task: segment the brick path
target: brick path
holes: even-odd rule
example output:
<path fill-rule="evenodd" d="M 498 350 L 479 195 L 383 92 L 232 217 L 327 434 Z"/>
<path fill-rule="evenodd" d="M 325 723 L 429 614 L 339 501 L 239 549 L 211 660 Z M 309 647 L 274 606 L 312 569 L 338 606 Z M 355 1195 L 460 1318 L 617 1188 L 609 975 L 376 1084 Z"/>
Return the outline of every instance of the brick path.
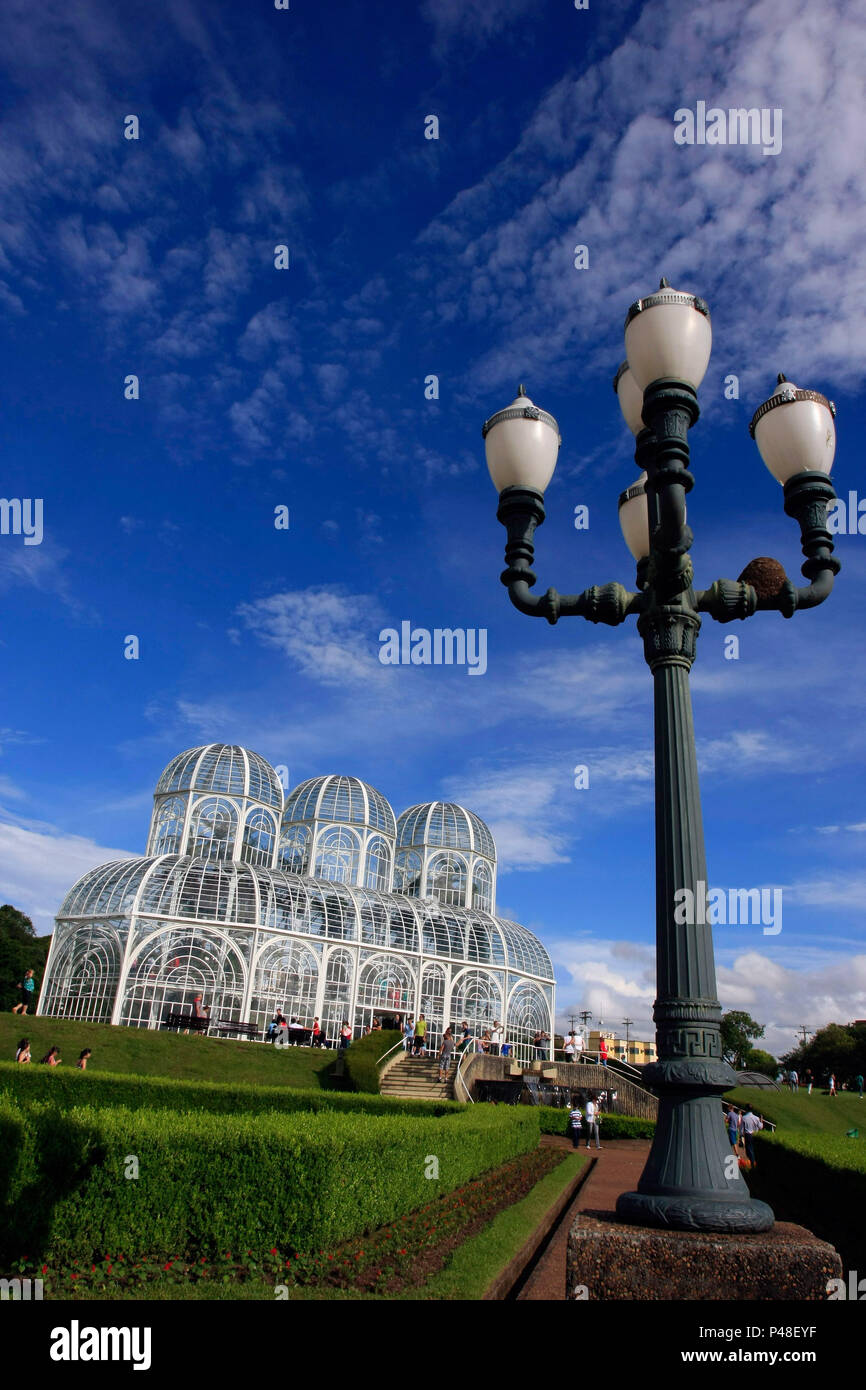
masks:
<path fill-rule="evenodd" d="M 528 1301 L 564 1301 L 566 1284 L 566 1256 L 568 1233 L 577 1213 L 588 1208 L 594 1210 L 614 1210 L 617 1196 L 635 1188 L 648 1156 L 650 1145 L 648 1140 L 621 1140 L 608 1140 L 598 1152 L 594 1147 L 589 1152 L 591 1158 L 597 1159 L 593 1170 L 571 1204 L 544 1255 L 518 1297 Z M 543 1135 L 541 1144 L 571 1150 L 571 1141 L 564 1137 Z"/>

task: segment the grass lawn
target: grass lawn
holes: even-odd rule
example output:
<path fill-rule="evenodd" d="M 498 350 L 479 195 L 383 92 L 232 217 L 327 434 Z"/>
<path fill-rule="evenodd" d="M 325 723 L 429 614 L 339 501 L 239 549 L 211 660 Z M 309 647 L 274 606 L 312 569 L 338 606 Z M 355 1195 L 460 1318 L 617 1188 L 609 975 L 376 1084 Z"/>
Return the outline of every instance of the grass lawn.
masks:
<path fill-rule="evenodd" d="M 859 1128 L 862 1142 L 866 1142 L 866 1100 L 859 1100 L 856 1093 L 841 1092 L 833 1099 L 815 1089 L 810 1097 L 802 1086 L 796 1094 L 787 1089 L 779 1092 L 752 1087 L 739 1087 L 727 1093 L 725 1098 L 741 1108 L 750 1103 L 754 1110 L 777 1125 L 780 1132 L 844 1137 L 848 1129 Z"/>
<path fill-rule="evenodd" d="M 327 1085 L 326 1074 L 336 1054 L 326 1049 L 294 1047 L 277 1049 L 265 1044 L 180 1034 L 162 1030 L 139 1029 L 70 1020 L 14 1015 L 9 1012 L 0 1014 L 0 1056 L 14 1062 L 16 1045 L 22 1037 L 29 1037 L 34 1064 L 55 1044 L 60 1047 L 63 1067 L 73 1067 L 82 1048 L 93 1049 L 87 1070 L 171 1077 L 176 1079 L 240 1082 L 310 1088 Z"/>

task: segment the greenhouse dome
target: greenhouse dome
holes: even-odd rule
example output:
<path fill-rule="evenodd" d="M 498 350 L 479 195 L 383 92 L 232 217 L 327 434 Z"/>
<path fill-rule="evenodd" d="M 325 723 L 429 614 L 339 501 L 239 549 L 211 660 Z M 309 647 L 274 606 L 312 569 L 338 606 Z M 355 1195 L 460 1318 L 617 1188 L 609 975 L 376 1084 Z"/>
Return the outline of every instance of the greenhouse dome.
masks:
<path fill-rule="evenodd" d="M 258 755 L 228 745 L 211 745 L 174 758 L 158 783 L 155 814 L 168 799 L 190 797 L 184 833 L 197 852 L 160 852 L 111 862 L 90 870 L 70 889 L 59 908 L 38 1013 L 157 1029 L 198 998 L 208 1004 L 211 1028 L 227 1030 L 236 1022 L 259 1037 L 277 1008 L 309 1024 L 315 1016 L 330 1040 L 347 1020 L 356 1036 L 380 1020 L 384 1027 L 424 1011 L 431 1045 L 437 1045 L 446 1024 L 468 1023 L 479 1030 L 501 1020 L 518 1056 L 536 1055 L 530 1041 L 538 1031 L 552 1032 L 554 981 L 550 957 L 531 931 L 492 912 L 496 852 L 488 828 L 472 813 L 443 802 L 414 807 L 397 821 L 385 797 L 356 778 L 331 776 L 305 781 L 287 797 L 280 841 L 250 857 L 243 835 L 229 845 L 226 837 L 190 839 L 198 799 L 229 798 L 243 817 L 251 808 L 273 812 L 252 790 L 273 795 L 280 779 Z M 391 858 L 397 841 L 400 854 L 420 854 L 419 883 L 431 891 L 397 890 L 391 883 Z M 284 837 L 297 830 L 308 833 L 306 861 L 284 862 Z M 471 899 L 486 888 L 480 870 L 488 870 L 488 908 Z M 335 846 L 331 831 L 353 836 L 349 847 Z M 451 856 L 447 871 L 436 859 Z"/>
<path fill-rule="evenodd" d="M 397 824 L 397 849 L 395 865 L 395 886 L 406 895 L 436 899 L 451 906 L 473 907 L 488 912 L 495 911 L 496 852 L 492 835 L 486 823 L 474 813 L 455 803 L 432 802 L 411 807 L 400 815 Z"/>

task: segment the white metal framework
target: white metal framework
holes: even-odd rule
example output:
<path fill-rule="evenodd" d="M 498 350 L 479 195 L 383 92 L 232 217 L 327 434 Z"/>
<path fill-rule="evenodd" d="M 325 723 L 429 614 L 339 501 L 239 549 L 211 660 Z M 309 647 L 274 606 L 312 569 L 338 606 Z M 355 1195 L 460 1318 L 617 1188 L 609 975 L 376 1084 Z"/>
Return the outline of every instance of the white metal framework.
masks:
<path fill-rule="evenodd" d="M 358 779 L 332 776 L 304 782 L 284 799 L 277 775 L 261 757 L 237 746 L 211 745 L 175 757 L 158 781 L 147 856 L 104 864 L 84 875 L 68 893 L 59 911 L 38 1009 L 41 1014 L 156 1028 L 174 1011 L 190 1011 L 197 994 L 209 1007 L 212 1022 L 245 1021 L 263 1027 L 278 1009 L 308 1025 L 318 1016 L 326 1037 L 333 1041 L 346 1020 L 357 1035 L 377 1018 L 384 1024 L 425 1012 L 429 1044 L 437 1045 L 446 1023 L 467 1023 L 479 1034 L 501 1021 L 518 1057 L 536 1056 L 531 1040 L 539 1032 L 552 1033 L 554 984 L 551 960 L 532 932 L 495 914 L 495 845 L 485 822 L 457 805 L 436 802 L 409 810 L 398 820 L 382 795 Z"/>

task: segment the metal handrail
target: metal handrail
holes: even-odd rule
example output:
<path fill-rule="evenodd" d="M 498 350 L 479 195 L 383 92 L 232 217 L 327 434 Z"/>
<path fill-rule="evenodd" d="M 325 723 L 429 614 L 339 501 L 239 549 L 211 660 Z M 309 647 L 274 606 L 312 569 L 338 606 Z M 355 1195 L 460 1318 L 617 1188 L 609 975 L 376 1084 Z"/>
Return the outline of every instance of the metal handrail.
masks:
<path fill-rule="evenodd" d="M 473 1055 L 466 1049 L 460 1055 L 458 1059 L 455 1075 L 455 1100 L 456 1098 L 456 1083 L 458 1078 L 463 1088 L 469 1103 L 474 1104 L 474 1100 L 469 1091 L 461 1072 L 461 1068 L 467 1057 Z"/>
<path fill-rule="evenodd" d="M 378 1058 L 376 1063 L 377 1069 L 383 1061 L 395 1051 L 400 1048 L 405 1050 L 405 1040 L 402 1036 L 401 1039 Z"/>

